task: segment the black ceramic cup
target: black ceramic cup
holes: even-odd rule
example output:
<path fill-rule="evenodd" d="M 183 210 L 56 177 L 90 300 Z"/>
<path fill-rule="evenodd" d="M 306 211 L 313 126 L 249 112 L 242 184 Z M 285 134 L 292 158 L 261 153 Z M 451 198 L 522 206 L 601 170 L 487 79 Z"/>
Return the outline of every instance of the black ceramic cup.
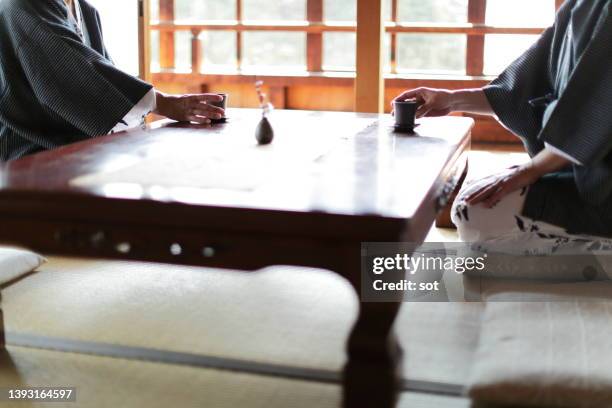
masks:
<path fill-rule="evenodd" d="M 416 100 L 408 100 L 404 101 L 394 101 L 395 128 L 397 131 L 401 131 L 412 132 L 415 126 L 415 120 L 418 104 Z"/>
<path fill-rule="evenodd" d="M 223 97 L 223 100 L 218 102 L 208 102 L 210 105 L 215 106 L 221 108 L 225 110 L 227 109 L 227 102 L 229 97 L 228 94 L 224 93 L 223 93 L 216 94 Z M 227 117 L 222 117 L 224 118 L 216 119 L 211 119 L 212 124 L 213 123 L 223 123 L 227 121 Z"/>

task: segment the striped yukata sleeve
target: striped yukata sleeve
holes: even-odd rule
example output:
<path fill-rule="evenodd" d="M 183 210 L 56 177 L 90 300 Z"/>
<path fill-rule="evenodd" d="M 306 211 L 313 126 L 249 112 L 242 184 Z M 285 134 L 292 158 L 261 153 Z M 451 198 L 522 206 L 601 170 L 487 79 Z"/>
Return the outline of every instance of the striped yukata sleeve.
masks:
<path fill-rule="evenodd" d="M 80 131 L 86 136 L 91 137 L 107 134 L 153 87 L 114 67 L 111 61 L 82 43 L 78 35 L 67 27 L 61 15 L 55 19 L 39 19 L 25 11 L 15 17 L 22 20 L 19 27 L 36 27 L 23 33 L 17 52 L 19 63 L 39 103 Z"/>
<path fill-rule="evenodd" d="M 609 9 L 612 5 L 609 1 L 604 13 L 601 17 L 598 29 L 579 60 L 563 93 L 559 98 L 552 114 L 541 134 L 540 139 L 567 153 L 578 160 L 583 166 L 591 166 L 600 163 L 612 150 L 612 20 Z"/>
<path fill-rule="evenodd" d="M 535 44 L 504 70 L 497 78 L 484 88 L 485 94 L 500 122 L 507 128 L 524 141 L 529 153 L 533 156 L 544 148 L 544 144 L 538 138 L 542 128 L 543 110 L 536 108 L 529 102 L 553 93 L 553 83 L 549 67 L 552 46 L 555 35 L 556 27 L 554 26 L 547 29 Z"/>
<path fill-rule="evenodd" d="M 495 80 L 485 88 L 485 93 L 493 109 L 502 123 L 523 140 L 531 156 L 535 155 L 547 145 L 551 146 L 572 158 L 576 184 L 583 200 L 592 204 L 609 206 L 612 210 L 612 116 L 610 109 L 612 102 L 612 33 L 612 0 L 592 0 L 588 1 L 567 0 L 557 14 L 555 24 L 544 32 L 539 41 L 513 63 Z M 563 89 L 557 89 L 562 45 L 571 35 L 573 54 L 571 55 L 573 67 Z M 544 108 L 554 105 L 554 109 L 548 109 L 549 117 L 544 121 Z M 566 65 L 569 57 L 564 55 Z"/>

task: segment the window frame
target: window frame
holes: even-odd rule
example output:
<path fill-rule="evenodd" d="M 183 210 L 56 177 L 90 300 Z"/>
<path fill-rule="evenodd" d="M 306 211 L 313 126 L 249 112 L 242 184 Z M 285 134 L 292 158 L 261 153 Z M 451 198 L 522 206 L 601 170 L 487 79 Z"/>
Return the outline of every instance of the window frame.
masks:
<path fill-rule="evenodd" d="M 334 109 L 374 112 L 389 111 L 389 96 L 404 89 L 418 86 L 439 87 L 454 89 L 470 87 L 481 87 L 493 78 L 484 74 L 485 36 L 489 34 L 540 34 L 545 27 L 502 27 L 487 25 L 485 21 L 487 0 L 468 0 L 468 22 L 459 24 L 438 24 L 402 23 L 398 21 L 398 0 L 391 0 L 393 21 L 373 26 L 372 14 L 382 15 L 383 0 L 357 0 L 357 20 L 368 22 L 357 29 L 357 23 L 343 23 L 325 22 L 323 17 L 323 0 L 307 0 L 307 21 L 302 23 L 250 22 L 243 19 L 243 0 L 236 0 L 236 20 L 229 22 L 176 22 L 174 16 L 174 0 L 159 0 L 159 21 L 150 21 L 151 0 L 139 0 L 141 21 L 141 77 L 152 83 L 193 92 L 205 92 L 224 84 L 246 84 L 260 78 L 270 85 L 269 96 L 276 107 L 283 108 L 317 109 L 310 99 L 296 98 L 292 90 L 309 88 L 320 90 L 322 86 L 331 89 L 353 87 L 352 110 L 346 93 L 339 99 L 323 104 Z M 466 45 L 465 75 L 455 75 L 412 73 L 397 73 L 397 35 L 401 33 L 430 33 L 464 34 L 467 38 Z M 307 71 L 297 72 L 242 70 L 242 36 L 245 31 L 294 31 L 306 33 L 306 59 Z M 199 37 L 204 30 L 229 30 L 235 32 L 237 69 L 223 72 L 203 71 L 202 42 Z M 325 32 L 357 32 L 356 71 L 350 72 L 323 71 L 323 36 Z M 190 31 L 192 35 L 191 48 L 192 72 L 180 72 L 174 68 L 175 58 L 175 48 L 174 33 L 180 30 Z M 382 64 L 372 64 L 373 59 L 382 54 L 383 35 L 391 34 L 392 73 L 383 73 Z M 151 72 L 151 30 L 159 30 L 159 41 L 160 71 Z M 496 131 L 486 135 L 485 140 L 511 142 L 510 134 L 497 125 Z M 477 126 L 476 129 L 490 127 L 486 118 L 478 117 L 477 124 L 487 122 L 487 126 Z M 563 4 L 564 0 L 554 0 L 557 9 Z"/>
<path fill-rule="evenodd" d="M 208 30 L 217 30 L 234 31 L 236 36 L 236 71 L 241 72 L 243 57 L 242 38 L 244 31 L 286 31 L 306 33 L 306 61 L 307 71 L 314 74 L 323 72 L 323 34 L 327 32 L 340 32 L 355 33 L 357 28 L 355 23 L 329 23 L 324 21 L 323 10 L 323 0 L 306 0 L 306 20 L 302 22 L 294 22 L 283 24 L 279 22 L 251 22 L 243 20 L 243 0 L 236 0 L 236 11 L 235 22 L 211 22 L 181 23 L 175 21 L 174 10 L 174 0 L 159 0 L 160 21 L 148 23 L 148 30 L 156 30 L 160 32 L 160 67 L 162 72 L 174 70 L 175 47 L 174 38 L 175 31 L 190 31 L 192 35 L 191 49 L 192 61 L 192 73 L 202 73 L 202 43 L 199 37 L 202 32 Z M 456 24 L 435 24 L 403 23 L 398 20 L 398 8 L 399 0 L 392 0 L 391 22 L 385 23 L 385 32 L 391 36 L 391 76 L 397 76 L 397 36 L 402 33 L 439 34 L 462 34 L 467 36 L 467 49 L 465 61 L 465 75 L 469 77 L 483 77 L 485 38 L 486 34 L 541 34 L 545 27 L 500 27 L 487 25 L 485 21 L 487 0 L 468 0 L 468 22 Z M 564 0 L 556 0 L 557 9 Z"/>

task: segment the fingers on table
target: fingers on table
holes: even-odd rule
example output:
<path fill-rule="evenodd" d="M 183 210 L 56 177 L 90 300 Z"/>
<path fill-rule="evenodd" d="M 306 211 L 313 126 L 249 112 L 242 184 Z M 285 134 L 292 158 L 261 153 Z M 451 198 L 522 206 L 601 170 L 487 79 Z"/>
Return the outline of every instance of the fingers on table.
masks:
<path fill-rule="evenodd" d="M 195 115 L 202 116 L 208 118 L 215 119 L 219 119 L 223 117 L 225 113 L 223 109 L 216 106 L 204 103 L 198 100 L 190 100 L 189 109 L 191 115 Z"/>
<path fill-rule="evenodd" d="M 194 114 L 187 116 L 187 120 L 190 122 L 192 122 L 200 124 L 210 124 L 211 122 L 212 121 L 208 118 L 203 116 L 199 116 Z"/>
<path fill-rule="evenodd" d="M 192 114 L 209 118 L 214 119 L 219 119 L 223 117 L 224 113 L 223 109 L 218 108 L 201 104 L 200 106 L 196 106 L 191 109 Z"/>

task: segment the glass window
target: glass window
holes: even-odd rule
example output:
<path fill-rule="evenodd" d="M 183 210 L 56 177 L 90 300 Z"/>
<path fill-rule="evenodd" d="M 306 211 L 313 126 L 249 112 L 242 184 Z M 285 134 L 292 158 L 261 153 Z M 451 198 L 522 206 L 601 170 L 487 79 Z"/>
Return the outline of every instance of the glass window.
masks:
<path fill-rule="evenodd" d="M 159 11 L 160 11 L 159 6 L 159 0 L 150 0 L 150 17 L 151 21 L 158 21 L 160 16 Z"/>
<path fill-rule="evenodd" d="M 354 71 L 356 68 L 356 33 L 340 33 L 330 32 L 323 35 L 323 47 L 324 51 L 323 60 L 323 69 L 333 71 Z"/>
<path fill-rule="evenodd" d="M 536 27 L 545 27 L 550 25 L 554 22 L 555 12 L 555 0 L 487 0 L 486 22 L 488 25 L 499 26 Z"/>
<path fill-rule="evenodd" d="M 191 70 L 191 45 L 192 35 L 191 31 L 180 30 L 175 32 L 175 69 L 179 71 L 185 72 Z"/>
<path fill-rule="evenodd" d="M 179 21 L 196 20 L 236 20 L 236 0 L 201 0 L 197 1 L 189 0 L 175 0 L 175 20 Z"/>
<path fill-rule="evenodd" d="M 485 75 L 497 75 L 503 71 L 506 67 L 523 53 L 540 37 L 536 35 L 514 35 L 493 34 L 485 36 L 484 71 Z"/>
<path fill-rule="evenodd" d="M 397 57 L 398 72 L 425 72 L 442 73 L 465 74 L 466 45 L 466 36 L 454 34 L 398 34 L 398 44 Z"/>
<path fill-rule="evenodd" d="M 206 31 L 201 34 L 200 37 L 203 49 L 203 66 L 222 66 L 236 68 L 236 33 L 233 31 Z"/>
<path fill-rule="evenodd" d="M 390 73 L 391 71 L 391 62 L 392 58 L 391 51 L 391 34 L 387 34 L 384 36 L 383 45 L 383 69 L 385 73 Z"/>
<path fill-rule="evenodd" d="M 392 0 L 383 0 L 383 16 L 385 21 L 392 21 Z"/>
<path fill-rule="evenodd" d="M 161 68 L 160 57 L 160 32 L 156 30 L 150 32 L 151 36 L 151 45 L 150 43 L 151 50 L 151 54 L 150 56 L 151 60 L 151 70 L 154 72 L 159 72 Z"/>
<path fill-rule="evenodd" d="M 327 21 L 350 22 L 355 22 L 357 13 L 357 0 L 324 0 L 324 20 Z M 383 15 L 386 21 L 391 21 L 392 11 L 392 0 L 383 0 Z"/>
<path fill-rule="evenodd" d="M 468 0 L 398 0 L 398 20 L 402 22 L 447 22 L 467 22 Z"/>
<path fill-rule="evenodd" d="M 243 14 L 243 19 L 248 20 L 269 20 L 267 21 L 283 20 L 302 21 L 306 20 L 306 0 L 243 0 L 244 13 Z"/>
<path fill-rule="evenodd" d="M 252 31 L 243 33 L 243 67 L 265 67 L 286 68 L 306 70 L 306 34 L 297 32 L 256 32 Z"/>
<path fill-rule="evenodd" d="M 356 22 L 356 6 L 357 0 L 324 0 L 324 20 L 331 21 Z"/>
<path fill-rule="evenodd" d="M 356 71 L 356 33 L 324 33 L 323 45 L 324 49 L 323 62 L 323 70 L 328 71 Z M 387 33 L 384 37 L 383 48 L 383 68 L 386 73 L 390 72 L 391 66 L 391 35 Z"/>
<path fill-rule="evenodd" d="M 113 60 L 119 68 L 133 75 L 139 75 L 138 9 L 138 4 L 136 0 L 91 0 L 90 2 L 100 13 L 105 42 L 108 50 Z"/>

